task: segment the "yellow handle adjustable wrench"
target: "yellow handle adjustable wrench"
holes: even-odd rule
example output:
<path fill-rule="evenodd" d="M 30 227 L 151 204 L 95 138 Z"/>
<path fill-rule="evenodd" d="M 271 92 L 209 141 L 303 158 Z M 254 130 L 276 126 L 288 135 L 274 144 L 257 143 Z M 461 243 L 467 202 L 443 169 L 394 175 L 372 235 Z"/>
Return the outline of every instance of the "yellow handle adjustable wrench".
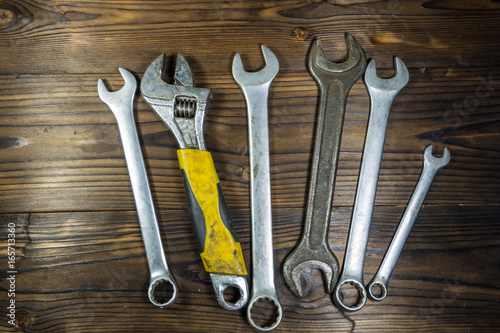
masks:
<path fill-rule="evenodd" d="M 210 96 L 210 90 L 194 87 L 193 76 L 190 68 L 185 58 L 180 53 L 177 58 L 174 84 L 168 84 L 161 79 L 164 68 L 165 57 L 163 53 L 148 67 L 141 82 L 141 90 L 143 98 L 171 130 L 179 143 L 180 148 L 177 152 L 179 163 L 185 186 L 191 220 L 198 239 L 202 260 L 206 270 L 210 274 L 218 302 L 226 310 L 237 310 L 245 306 L 248 300 L 248 286 L 245 277 L 247 273 L 240 243 L 237 238 L 234 229 L 222 192 L 211 154 L 206 150 L 203 135 L 203 123 L 206 109 Z M 223 294 L 227 287 L 233 287 L 239 290 L 240 298 L 235 302 L 226 301 Z"/>

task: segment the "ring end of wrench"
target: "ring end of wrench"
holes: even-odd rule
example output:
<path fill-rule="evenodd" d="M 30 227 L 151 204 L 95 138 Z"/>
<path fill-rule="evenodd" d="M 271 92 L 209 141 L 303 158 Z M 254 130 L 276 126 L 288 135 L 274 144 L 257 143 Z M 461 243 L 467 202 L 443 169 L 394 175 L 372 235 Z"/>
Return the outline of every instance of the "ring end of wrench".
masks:
<path fill-rule="evenodd" d="M 280 324 L 282 317 L 282 313 L 283 313 L 281 305 L 276 295 L 272 296 L 273 295 L 263 295 L 252 298 L 249 304 L 247 310 L 247 319 L 250 325 L 255 329 L 262 332 L 267 332 L 272 330 L 276 328 Z M 253 318 L 251 313 L 253 306 L 260 300 L 267 301 L 273 304 L 277 312 L 277 316 L 273 323 L 268 326 L 261 326 L 255 322 Z"/>
<path fill-rule="evenodd" d="M 368 292 L 371 299 L 375 301 L 381 301 L 385 299 L 388 293 L 387 292 L 387 288 L 386 283 L 380 279 L 374 278 L 368 285 L 366 289 Z M 373 288 L 378 288 L 376 287 L 380 288 L 380 292 L 376 293 Z"/>
<path fill-rule="evenodd" d="M 334 302 L 338 308 L 344 311 L 354 312 L 359 310 L 365 305 L 367 298 L 367 293 L 364 285 L 355 279 L 344 279 L 337 283 L 334 292 L 332 296 Z M 348 284 L 353 285 L 356 289 L 358 293 L 358 301 L 355 305 L 351 306 L 346 305 L 341 295 L 341 287 Z"/>
<path fill-rule="evenodd" d="M 220 306 L 226 310 L 232 311 L 239 310 L 247 304 L 248 300 L 248 286 L 246 278 L 243 276 L 220 274 L 211 273 L 210 275 L 216 296 L 217 301 L 219 302 Z M 230 287 L 237 289 L 239 292 L 240 298 L 235 302 L 230 302 L 225 299 L 224 295 L 224 291 Z"/>
<path fill-rule="evenodd" d="M 148 296 L 152 304 L 153 304 L 161 308 L 167 307 L 174 303 L 177 297 L 178 293 L 178 286 L 173 278 L 170 274 L 166 274 L 155 278 L 151 280 L 148 291 Z M 156 288 L 163 283 L 169 285 L 172 289 L 172 293 L 170 297 L 167 301 L 161 301 L 156 299 L 155 294 Z"/>

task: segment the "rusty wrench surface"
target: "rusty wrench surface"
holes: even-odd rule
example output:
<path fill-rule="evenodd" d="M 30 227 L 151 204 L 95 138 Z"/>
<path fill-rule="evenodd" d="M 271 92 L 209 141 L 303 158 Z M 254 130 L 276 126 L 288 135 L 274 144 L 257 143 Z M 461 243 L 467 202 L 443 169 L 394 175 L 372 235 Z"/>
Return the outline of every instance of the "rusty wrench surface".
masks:
<path fill-rule="evenodd" d="M 299 244 L 284 262 L 284 277 L 288 286 L 297 297 L 302 297 L 303 293 L 300 278 L 303 271 L 308 268 L 317 268 L 323 272 L 328 293 L 332 293 L 339 270 L 339 264 L 328 243 L 328 234 L 330 223 L 333 195 L 347 96 L 352 86 L 362 75 L 366 67 L 366 58 L 362 47 L 351 35 L 347 35 L 348 59 L 341 63 L 333 63 L 326 59 L 319 39 L 314 42 L 309 53 L 308 64 L 311 73 L 319 85 L 321 93 L 318 115 L 310 184 L 305 223 L 304 233 Z"/>
<path fill-rule="evenodd" d="M 409 73 L 403 61 L 396 57 L 394 61 L 396 75 L 389 79 L 381 79 L 376 74 L 375 60 L 370 61 L 366 69 L 365 78 L 365 83 L 369 92 L 371 101 L 370 113 L 361 166 L 357 190 L 350 227 L 348 241 L 344 260 L 342 273 L 336 286 L 333 296 L 333 300 L 340 309 L 350 311 L 356 311 L 364 307 L 367 297 L 363 281 L 363 269 L 377 185 L 381 162 L 389 114 L 393 101 L 399 92 L 407 83 L 409 79 Z M 341 287 L 347 284 L 352 284 L 358 291 L 358 302 L 352 306 L 346 305 L 341 296 Z"/>
<path fill-rule="evenodd" d="M 274 265 L 272 229 L 271 194 L 268 119 L 268 96 L 270 86 L 279 69 L 278 59 L 268 47 L 262 45 L 262 51 L 267 65 L 258 72 L 249 73 L 245 71 L 239 53 L 234 57 L 232 69 L 234 78 L 240 87 L 246 100 L 248 115 L 249 141 L 249 151 L 251 183 L 252 253 L 252 289 L 247 311 L 247 317 L 251 326 L 260 331 L 269 331 L 277 327 L 281 320 L 282 314 L 281 306 L 276 292 L 274 280 Z M 275 322 L 269 326 L 262 327 L 253 320 L 251 312 L 253 305 L 260 300 L 267 300 L 274 304 L 278 315 Z"/>
<path fill-rule="evenodd" d="M 112 111 L 117 121 L 133 192 L 135 202 L 150 271 L 150 283 L 148 294 L 150 300 L 155 306 L 165 307 L 173 303 L 177 295 L 178 288 L 175 281 L 170 272 L 163 249 L 160 232 L 156 216 L 152 197 L 134 119 L 133 110 L 133 100 L 137 86 L 136 80 L 132 74 L 124 69 L 118 68 L 126 83 L 120 90 L 113 92 L 107 90 L 102 80 L 98 80 L 98 92 L 101 99 Z M 162 283 L 169 285 L 174 289 L 170 300 L 163 302 L 155 299 L 155 288 Z"/>
<path fill-rule="evenodd" d="M 421 208 L 425 198 L 438 171 L 449 163 L 450 159 L 450 155 L 449 150 L 445 147 L 443 151 L 442 157 L 436 157 L 432 155 L 433 146 L 429 145 L 425 150 L 423 156 L 424 161 L 422 173 L 410 200 L 381 264 L 377 272 L 367 287 L 370 296 L 373 300 L 380 301 L 384 299 L 387 295 L 387 285 L 391 275 L 410 232 Z M 380 288 L 380 294 L 373 291 L 376 287 Z"/>

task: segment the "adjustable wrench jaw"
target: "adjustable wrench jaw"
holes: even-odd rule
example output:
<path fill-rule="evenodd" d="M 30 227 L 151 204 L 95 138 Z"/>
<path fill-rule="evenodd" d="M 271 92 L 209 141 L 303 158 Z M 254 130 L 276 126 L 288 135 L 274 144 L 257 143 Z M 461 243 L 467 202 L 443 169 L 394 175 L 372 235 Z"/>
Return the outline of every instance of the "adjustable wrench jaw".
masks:
<path fill-rule="evenodd" d="M 175 73 L 175 84 L 168 84 L 163 80 L 165 56 L 162 54 L 155 60 L 150 65 L 146 71 L 141 82 L 141 90 L 143 98 L 158 115 L 163 120 L 173 133 L 179 143 L 181 149 L 193 149 L 206 150 L 203 135 L 203 123 L 207 107 L 211 94 L 209 89 L 199 88 L 193 87 L 193 78 L 192 73 L 186 60 L 181 54 L 178 55 Z"/>

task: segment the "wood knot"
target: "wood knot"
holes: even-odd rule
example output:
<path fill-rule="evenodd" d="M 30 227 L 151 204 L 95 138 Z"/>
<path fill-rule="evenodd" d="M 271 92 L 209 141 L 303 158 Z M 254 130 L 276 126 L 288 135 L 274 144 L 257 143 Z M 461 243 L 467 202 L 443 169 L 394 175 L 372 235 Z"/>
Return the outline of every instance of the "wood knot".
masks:
<path fill-rule="evenodd" d="M 23 18 L 23 14 L 19 11 L 19 9 L 10 5 L 6 4 L 5 5 L 1 4 L 3 5 L 0 9 L 0 29 L 6 29 L 11 27 L 17 25 L 22 18 Z"/>
<path fill-rule="evenodd" d="M 295 37 L 299 40 L 302 41 L 308 40 L 307 39 L 309 35 L 309 31 L 307 29 L 300 27 L 296 27 L 293 32 Z"/>
<path fill-rule="evenodd" d="M 14 21 L 17 15 L 12 10 L 5 8 L 0 8 L 0 26 L 3 26 L 10 25 L 10 23 Z"/>
<path fill-rule="evenodd" d="M 17 317 L 17 324 L 18 328 L 24 331 L 29 330 L 31 327 L 31 314 L 27 312 L 20 312 Z"/>

